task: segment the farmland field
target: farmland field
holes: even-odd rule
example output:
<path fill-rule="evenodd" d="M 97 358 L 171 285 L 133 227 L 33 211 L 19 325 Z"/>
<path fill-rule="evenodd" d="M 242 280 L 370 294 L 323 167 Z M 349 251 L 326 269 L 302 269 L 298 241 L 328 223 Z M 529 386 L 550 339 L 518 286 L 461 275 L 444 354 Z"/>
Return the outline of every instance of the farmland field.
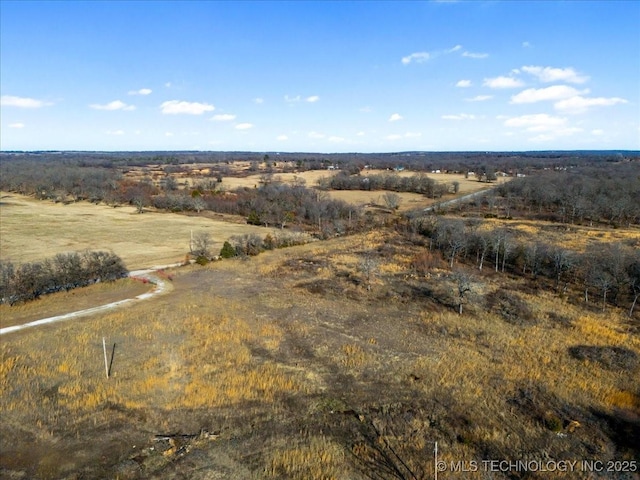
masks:
<path fill-rule="evenodd" d="M 130 270 L 182 261 L 188 252 L 191 232 L 208 232 L 213 240 L 213 251 L 217 252 L 228 237 L 250 233 L 258 233 L 263 236 L 269 231 L 263 228 L 248 225 L 240 218 L 212 214 L 211 218 L 150 211 L 139 215 L 134 207 L 126 206 L 115 208 L 104 205 L 95 205 L 83 202 L 67 204 L 38 201 L 31 198 L 12 193 L 2 193 L 0 205 L 0 245 L 1 257 L 16 262 L 26 262 L 53 256 L 57 253 L 87 249 L 100 250 L 110 250 L 122 258 Z"/>

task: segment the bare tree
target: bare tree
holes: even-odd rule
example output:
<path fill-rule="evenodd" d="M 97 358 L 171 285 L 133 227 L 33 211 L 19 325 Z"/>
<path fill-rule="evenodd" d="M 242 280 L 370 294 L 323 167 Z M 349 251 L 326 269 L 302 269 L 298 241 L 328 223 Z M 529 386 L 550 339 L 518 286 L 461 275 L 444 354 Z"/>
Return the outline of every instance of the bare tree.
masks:
<path fill-rule="evenodd" d="M 365 277 L 366 287 L 369 292 L 372 286 L 372 281 L 378 271 L 379 263 L 372 255 L 371 253 L 366 253 L 360 260 L 359 265 L 359 269 Z"/>
<path fill-rule="evenodd" d="M 574 260 L 570 252 L 562 248 L 556 247 L 550 253 L 550 257 L 555 279 L 555 289 L 558 290 L 562 275 L 569 271 L 574 266 Z"/>
<path fill-rule="evenodd" d="M 393 192 L 387 192 L 383 195 L 383 199 L 387 207 L 393 210 L 397 210 L 398 209 L 400 205 L 401 199 L 399 195 Z"/>
<path fill-rule="evenodd" d="M 192 236 L 190 249 L 192 254 L 197 257 L 201 257 L 210 258 L 210 249 L 213 243 L 210 234 L 207 232 L 198 232 Z"/>
<path fill-rule="evenodd" d="M 603 303 L 602 304 L 602 311 L 604 312 L 606 308 L 607 298 L 608 293 L 610 292 L 615 283 L 614 279 L 608 272 L 604 271 L 598 271 L 593 274 L 591 279 L 591 283 L 597 288 L 601 291 Z"/>
<path fill-rule="evenodd" d="M 455 283 L 457 298 L 456 298 L 458 305 L 458 312 L 461 316 L 463 312 L 463 306 L 468 300 L 468 294 L 472 292 L 471 283 L 471 278 L 466 272 L 458 271 L 453 274 L 452 278 Z"/>
<path fill-rule="evenodd" d="M 634 308 L 640 295 L 640 255 L 638 255 L 639 258 L 633 261 L 628 265 L 627 269 L 627 273 L 629 277 L 629 285 L 631 294 L 633 299 L 629 312 L 629 316 L 632 317 L 633 315 Z"/>

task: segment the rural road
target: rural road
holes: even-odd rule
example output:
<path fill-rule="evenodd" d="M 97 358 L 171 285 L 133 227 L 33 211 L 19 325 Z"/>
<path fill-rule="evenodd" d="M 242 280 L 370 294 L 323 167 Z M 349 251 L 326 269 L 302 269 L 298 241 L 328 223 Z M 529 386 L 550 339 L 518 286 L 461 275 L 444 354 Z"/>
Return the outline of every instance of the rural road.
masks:
<path fill-rule="evenodd" d="M 496 186 L 483 190 L 478 191 L 449 200 L 443 202 L 437 203 L 423 209 L 423 212 L 429 212 L 441 207 L 446 207 L 458 203 L 463 202 L 472 198 L 484 195 L 488 193 L 496 188 Z"/>
<path fill-rule="evenodd" d="M 132 271 L 128 274 L 131 277 L 147 279 L 151 283 L 155 284 L 155 288 L 150 292 L 142 294 L 132 298 L 122 300 L 91 308 L 56 316 L 45 318 L 20 325 L 11 326 L 0 329 L 0 335 L 2 335 L 38 326 L 77 318 L 105 311 L 130 303 L 151 298 L 167 291 L 168 287 L 166 281 L 155 275 L 155 272 L 169 268 L 173 268 L 183 265 L 182 263 L 170 264 L 172 265 L 157 266 L 147 269 Z"/>

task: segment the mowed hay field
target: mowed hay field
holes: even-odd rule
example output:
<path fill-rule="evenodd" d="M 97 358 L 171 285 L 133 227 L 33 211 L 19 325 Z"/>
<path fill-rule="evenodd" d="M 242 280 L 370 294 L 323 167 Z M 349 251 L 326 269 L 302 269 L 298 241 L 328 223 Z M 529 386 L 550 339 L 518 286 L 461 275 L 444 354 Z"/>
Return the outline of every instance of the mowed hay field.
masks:
<path fill-rule="evenodd" d="M 229 237 L 249 233 L 256 233 L 263 236 L 269 233 L 267 229 L 240 223 L 240 219 L 234 217 L 229 221 L 207 218 L 203 216 L 191 216 L 158 212 L 136 213 L 136 208 L 127 206 L 115 208 L 104 205 L 96 205 L 85 202 L 68 204 L 46 202 L 11 193 L 2 192 L 0 199 L 0 258 L 19 263 L 51 257 L 58 253 L 88 249 L 97 250 L 110 250 L 122 258 L 129 270 L 183 261 L 189 250 L 191 232 L 208 232 L 213 242 L 212 251 L 216 254 Z"/>

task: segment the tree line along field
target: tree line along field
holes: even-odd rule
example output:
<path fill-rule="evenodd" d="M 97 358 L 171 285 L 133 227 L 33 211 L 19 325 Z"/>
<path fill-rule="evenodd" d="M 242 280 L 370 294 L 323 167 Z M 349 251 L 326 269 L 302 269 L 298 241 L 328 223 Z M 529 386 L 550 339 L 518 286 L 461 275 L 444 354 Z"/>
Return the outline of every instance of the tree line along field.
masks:
<path fill-rule="evenodd" d="M 0 443 L 0 472 L 5 477 L 52 478 L 434 478 L 433 447 L 437 440 L 441 458 L 450 464 L 459 460 L 594 460 L 631 465 L 640 457 L 640 309 L 634 307 L 640 293 L 640 238 L 636 203 L 640 182 L 639 162 L 618 156 L 583 156 L 571 169 L 572 157 L 538 158 L 522 155 L 528 173 L 461 203 L 438 205 L 446 196 L 412 208 L 396 208 L 376 200 L 377 208 L 359 208 L 353 203 L 336 203 L 287 172 L 290 183 L 275 181 L 262 156 L 247 160 L 239 174 L 261 182 L 235 194 L 246 214 L 217 217 L 253 232 L 236 239 L 231 259 L 176 269 L 171 293 L 132 308 L 8 336 L 0 343 L 0 406 L 3 433 Z M 102 213 L 123 212 L 138 223 L 167 217 L 166 234 L 176 219 L 211 223 L 221 195 L 205 189 L 200 195 L 212 201 L 200 211 L 166 212 L 144 204 L 141 215 L 135 202 L 117 207 L 75 202 L 66 205 L 4 193 L 32 206 L 65 209 L 81 207 Z M 493 478 L 588 478 L 586 471 L 573 474 L 492 472 Z M 304 245 L 274 249 L 274 238 L 301 231 L 317 240 Z M 102 335 L 113 346 L 112 376 L 106 380 L 102 355 Z M 442 472 L 439 479 L 486 478 L 487 472 Z M 498 154 L 488 166 L 497 172 L 510 168 Z M 594 478 L 636 478 L 629 469 Z M 17 307 L 23 316 L 47 298 Z M 200 228 L 213 236 L 213 254 L 220 248 L 216 231 Z M 369 173 L 362 169 L 349 174 L 358 183 Z M 479 172 L 478 156 L 466 167 Z M 179 258 L 189 250 L 187 234 Z M 407 179 L 420 171 L 398 172 Z M 131 247 L 144 238 L 131 236 Z"/>

